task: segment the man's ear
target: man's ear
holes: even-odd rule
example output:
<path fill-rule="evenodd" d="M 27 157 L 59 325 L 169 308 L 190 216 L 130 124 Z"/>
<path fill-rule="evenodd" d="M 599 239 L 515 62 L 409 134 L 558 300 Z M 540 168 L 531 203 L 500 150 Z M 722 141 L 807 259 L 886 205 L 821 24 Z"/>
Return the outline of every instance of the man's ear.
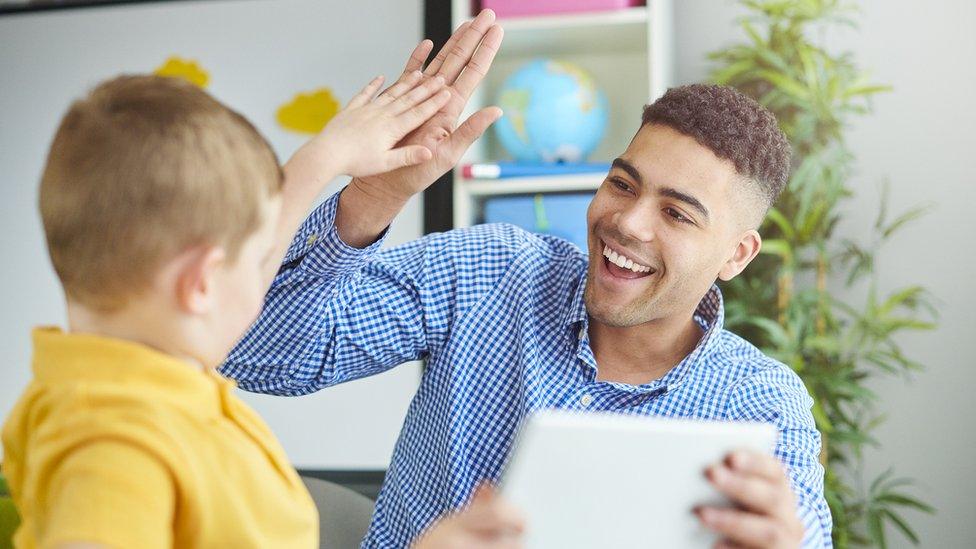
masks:
<path fill-rule="evenodd" d="M 719 273 L 719 280 L 728 281 L 732 279 L 742 272 L 746 267 L 758 254 L 761 249 L 762 243 L 761 235 L 755 230 L 749 230 L 741 236 L 733 251 L 732 255 L 722 267 Z"/>
<path fill-rule="evenodd" d="M 204 314 L 210 312 L 214 306 L 214 298 L 215 280 L 217 272 L 224 263 L 226 258 L 226 253 L 222 247 L 208 246 L 199 246 L 188 250 L 177 260 L 179 264 L 176 273 L 176 295 L 179 307 L 186 312 L 192 314 Z"/>

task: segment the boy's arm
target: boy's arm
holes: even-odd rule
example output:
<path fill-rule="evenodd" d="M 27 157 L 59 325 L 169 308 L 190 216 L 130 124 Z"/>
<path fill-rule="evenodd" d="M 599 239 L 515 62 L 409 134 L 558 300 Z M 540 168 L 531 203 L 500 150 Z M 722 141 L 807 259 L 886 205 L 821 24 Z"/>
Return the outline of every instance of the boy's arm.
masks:
<path fill-rule="evenodd" d="M 47 489 L 35 498 L 35 506 L 43 515 L 36 518 L 35 525 L 44 525 L 37 533 L 38 547 L 172 547 L 175 492 L 169 473 L 161 463 L 138 448 L 117 441 L 101 441 L 83 447 L 70 453 L 59 465 L 47 484 Z"/>
<path fill-rule="evenodd" d="M 339 175 L 364 176 L 427 161 L 432 157 L 431 151 L 422 145 L 401 142 L 405 136 L 429 119 L 448 101 L 449 95 L 441 78 L 423 79 L 420 73 L 415 71 L 405 76 L 395 85 L 373 98 L 383 81 L 382 77 L 375 78 L 349 102 L 347 106 L 330 121 L 323 131 L 300 148 L 283 168 L 282 204 L 276 228 L 276 247 L 271 253 L 264 279 L 269 285 L 277 270 L 277 265 L 314 200 L 329 182 Z"/>

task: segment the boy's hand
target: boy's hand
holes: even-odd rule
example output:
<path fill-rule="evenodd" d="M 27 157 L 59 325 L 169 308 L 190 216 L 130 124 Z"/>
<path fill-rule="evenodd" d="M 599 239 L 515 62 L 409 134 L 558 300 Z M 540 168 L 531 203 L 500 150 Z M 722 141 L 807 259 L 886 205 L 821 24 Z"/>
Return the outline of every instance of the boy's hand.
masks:
<path fill-rule="evenodd" d="M 499 498 L 490 486 L 482 485 L 476 491 L 469 506 L 462 512 L 442 518 L 432 526 L 413 544 L 413 549 L 514 549 L 522 546 L 521 538 L 524 527 L 522 519 L 518 512 Z"/>
<path fill-rule="evenodd" d="M 695 511 L 704 525 L 723 536 L 715 547 L 725 548 L 748 547 L 778 549 L 799 548 L 804 535 L 804 528 L 797 515 L 796 498 L 791 489 L 788 477 L 781 463 L 772 456 L 756 452 L 736 451 L 727 456 L 723 463 L 710 466 L 705 473 L 709 481 L 739 507 L 733 508 L 701 507 Z"/>
<path fill-rule="evenodd" d="M 495 17 L 491 10 L 484 10 L 474 20 L 459 27 L 423 72 L 423 79 L 443 78 L 450 93 L 448 101 L 437 113 L 401 141 L 399 145 L 420 145 L 432 152 L 431 158 L 411 166 L 368 177 L 354 178 L 342 193 L 336 220 L 336 227 L 342 240 L 353 247 L 362 247 L 372 242 L 392 221 L 411 197 L 423 191 L 454 166 L 474 141 L 502 115 L 501 109 L 492 106 L 479 110 L 458 126 L 458 120 L 471 95 L 487 73 L 502 42 L 503 29 L 494 23 Z M 422 68 L 432 49 L 432 42 L 424 40 L 413 51 L 397 84 L 401 84 Z"/>
<path fill-rule="evenodd" d="M 430 149 L 421 144 L 396 145 L 409 133 L 425 122 L 446 104 L 452 94 L 444 89 L 444 79 L 439 77 L 424 79 L 419 71 L 412 71 L 378 96 L 373 98 L 383 81 L 382 77 L 375 78 L 352 99 L 347 106 L 330 121 L 323 131 L 306 145 L 323 158 L 338 172 L 353 176 L 368 176 L 427 161 L 433 157 Z"/>

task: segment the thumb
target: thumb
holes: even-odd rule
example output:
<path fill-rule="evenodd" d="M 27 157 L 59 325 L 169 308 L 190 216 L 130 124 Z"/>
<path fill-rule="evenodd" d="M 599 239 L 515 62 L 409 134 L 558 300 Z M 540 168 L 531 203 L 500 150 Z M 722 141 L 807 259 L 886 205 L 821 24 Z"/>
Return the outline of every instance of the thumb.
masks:
<path fill-rule="evenodd" d="M 380 172 L 383 173 L 407 166 L 411 166 L 425 162 L 429 160 L 433 157 L 433 153 L 427 147 L 419 145 L 411 145 L 393 149 L 386 154 L 383 162 L 384 166 Z"/>
<path fill-rule="evenodd" d="M 480 137 L 488 127 L 500 118 L 503 114 L 502 110 L 497 107 L 493 106 L 479 110 L 464 121 L 451 135 L 445 148 L 449 151 L 452 164 L 470 147 L 472 143 Z"/>

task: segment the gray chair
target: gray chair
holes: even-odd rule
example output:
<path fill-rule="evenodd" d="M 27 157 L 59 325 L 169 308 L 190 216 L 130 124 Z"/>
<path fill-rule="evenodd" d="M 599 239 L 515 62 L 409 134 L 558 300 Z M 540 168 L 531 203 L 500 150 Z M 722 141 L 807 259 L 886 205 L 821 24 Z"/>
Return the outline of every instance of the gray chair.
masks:
<path fill-rule="evenodd" d="M 302 477 L 318 509 L 320 525 L 320 547 L 330 549 L 358 549 L 369 526 L 375 503 L 365 496 L 337 484 L 316 478 Z"/>

